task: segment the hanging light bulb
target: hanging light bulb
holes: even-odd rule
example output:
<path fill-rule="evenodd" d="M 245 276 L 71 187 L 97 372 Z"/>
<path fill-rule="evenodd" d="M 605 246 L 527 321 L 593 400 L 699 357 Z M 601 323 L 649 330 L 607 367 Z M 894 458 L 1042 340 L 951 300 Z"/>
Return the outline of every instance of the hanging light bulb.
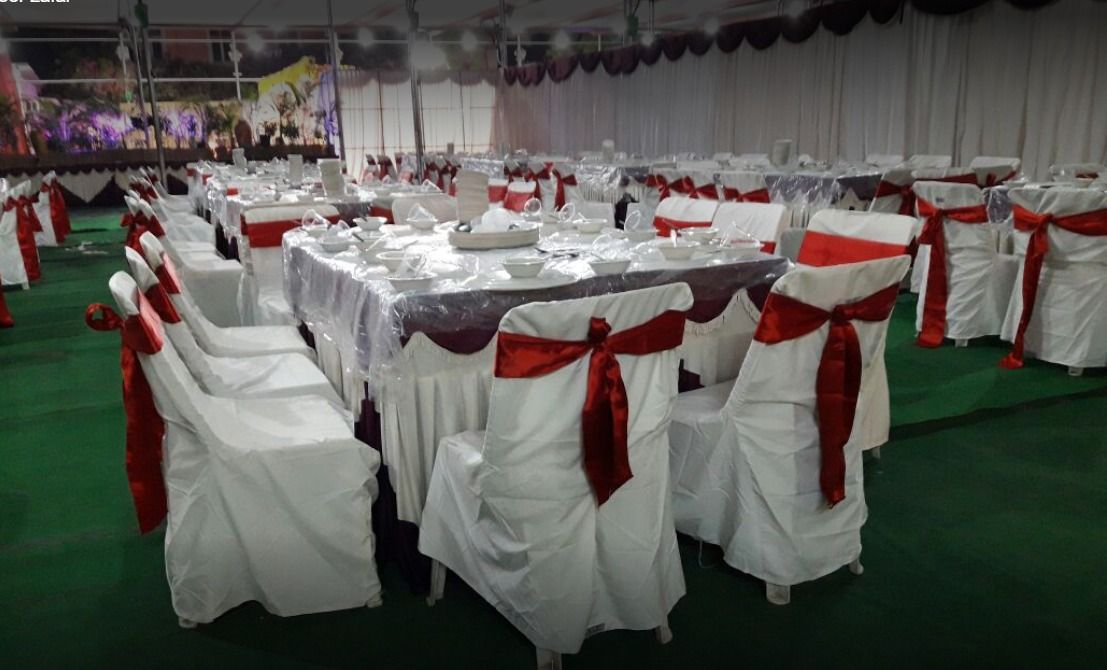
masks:
<path fill-rule="evenodd" d="M 366 27 L 361 27 L 357 33 L 357 40 L 360 45 L 367 48 L 373 45 L 375 40 L 374 32 Z"/>
<path fill-rule="evenodd" d="M 478 41 L 476 35 L 471 31 L 466 30 L 461 37 L 461 47 L 467 52 L 471 52 L 477 49 L 478 45 Z"/>
<path fill-rule="evenodd" d="M 569 49 L 571 45 L 571 39 L 568 33 L 563 30 L 558 30 L 554 36 L 552 42 L 554 49 L 560 51 L 564 51 Z"/>
<path fill-rule="evenodd" d="M 518 36 L 516 36 L 516 51 L 515 49 L 516 64 L 520 65 L 524 64 L 526 56 L 526 52 L 521 45 L 521 38 Z"/>
<path fill-rule="evenodd" d="M 418 40 L 413 46 L 412 58 L 416 69 L 420 71 L 428 71 L 445 69 L 448 64 L 447 58 L 443 49 L 438 45 L 425 40 Z"/>
<path fill-rule="evenodd" d="M 704 32 L 709 36 L 715 35 L 719 31 L 720 27 L 720 23 L 717 17 L 709 17 L 705 23 Z"/>
<path fill-rule="evenodd" d="M 249 49 L 255 53 L 259 53 L 263 51 L 265 47 L 265 43 L 259 32 L 253 31 L 246 36 L 246 44 Z"/>
<path fill-rule="evenodd" d="M 641 41 L 644 46 L 651 46 L 654 42 L 656 38 L 654 31 L 651 30 L 643 32 L 641 36 Z"/>

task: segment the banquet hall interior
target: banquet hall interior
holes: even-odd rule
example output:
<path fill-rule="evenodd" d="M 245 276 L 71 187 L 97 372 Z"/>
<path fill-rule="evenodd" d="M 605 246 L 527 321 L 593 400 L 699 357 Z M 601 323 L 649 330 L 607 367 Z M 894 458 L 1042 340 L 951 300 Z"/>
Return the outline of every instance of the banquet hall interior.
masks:
<path fill-rule="evenodd" d="M 1107 523 L 1107 198 L 1107 0 L 74 0 L 0 4 L 0 663 L 5 667 L 733 668 L 1103 667 L 1107 660 Z"/>

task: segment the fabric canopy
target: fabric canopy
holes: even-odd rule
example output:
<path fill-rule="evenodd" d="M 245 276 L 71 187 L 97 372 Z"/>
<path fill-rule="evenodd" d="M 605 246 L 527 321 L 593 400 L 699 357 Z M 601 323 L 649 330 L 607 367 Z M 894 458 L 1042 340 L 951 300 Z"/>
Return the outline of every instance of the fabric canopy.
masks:
<path fill-rule="evenodd" d="M 965 166 L 976 155 L 1020 155 L 1027 175 L 1045 177 L 1050 164 L 1060 162 L 1104 162 L 1107 150 L 1107 43 L 1102 38 L 1107 19 L 1107 3 L 1074 0 L 1027 12 L 1007 2 L 990 2 L 970 12 L 954 16 L 931 14 L 907 5 L 902 19 L 881 24 L 876 16 L 866 14 L 844 38 L 822 29 L 798 45 L 779 41 L 766 49 L 711 49 L 674 60 L 658 58 L 652 67 L 618 66 L 633 73 L 610 76 L 598 65 L 623 56 L 581 55 L 574 75 L 559 83 L 535 73 L 533 86 L 499 85 L 496 143 L 535 151 L 566 152 L 599 147 L 604 139 L 614 139 L 617 149 L 656 157 L 690 151 L 708 155 L 718 151 L 767 152 L 776 138 L 792 138 L 798 151 L 820 158 L 862 160 L 868 153 L 949 154 Z"/>

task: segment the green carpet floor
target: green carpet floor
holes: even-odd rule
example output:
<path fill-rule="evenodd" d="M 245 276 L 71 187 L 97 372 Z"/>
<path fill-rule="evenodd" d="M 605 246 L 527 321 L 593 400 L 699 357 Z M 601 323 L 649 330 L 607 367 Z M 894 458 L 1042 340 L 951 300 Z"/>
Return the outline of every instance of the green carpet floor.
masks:
<path fill-rule="evenodd" d="M 1102 667 L 1107 659 L 1107 380 L 1102 372 L 1075 379 L 1056 366 L 1034 363 L 1017 372 L 995 366 L 1005 350 L 998 342 L 975 343 L 967 349 L 920 350 L 912 345 L 914 299 L 905 296 L 892 320 L 887 352 L 895 428 L 882 460 L 867 459 L 865 482 L 871 514 L 863 534 L 865 574 L 856 578 L 846 571 L 794 588 L 790 607 L 768 606 L 760 583 L 723 565 L 719 550 L 681 541 L 688 593 L 671 614 L 674 642 L 660 647 L 648 632 L 613 632 L 594 637 L 564 663 L 570 668 L 735 667 L 906 668 Z M 116 335 L 88 331 L 82 320 L 87 303 L 108 300 L 106 278 L 123 266 L 117 212 L 76 213 L 75 233 L 63 248 L 43 250 L 43 279 L 30 290 L 6 294 L 18 326 L 0 333 L 0 667 L 214 667 L 533 668 L 533 650 L 519 633 L 464 585 L 451 578 L 445 600 L 432 609 L 408 592 L 393 567 L 383 566 L 383 608 L 281 619 L 250 603 L 193 632 L 177 628 L 164 575 L 161 532 L 138 536 L 123 470 L 123 429 Z"/>

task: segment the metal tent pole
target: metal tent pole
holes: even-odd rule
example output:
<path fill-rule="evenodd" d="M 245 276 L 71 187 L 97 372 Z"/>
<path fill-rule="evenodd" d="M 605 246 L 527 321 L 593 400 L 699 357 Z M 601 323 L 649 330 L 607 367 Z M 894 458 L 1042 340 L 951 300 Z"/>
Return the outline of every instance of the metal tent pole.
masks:
<path fill-rule="evenodd" d="M 156 94 L 156 89 L 152 67 L 152 51 L 147 27 L 143 26 L 142 31 L 142 39 L 144 46 L 152 111 L 159 168 L 159 177 L 163 185 L 166 185 L 166 168 L 164 146 L 161 127 L 160 116 L 158 112 L 158 104 Z"/>
<path fill-rule="evenodd" d="M 332 0 L 327 0 L 328 21 L 330 33 L 330 56 L 335 114 L 339 142 L 338 151 L 339 158 L 345 163 L 346 157 L 344 131 L 341 112 L 341 98 L 338 78 L 341 60 L 336 32 L 334 24 Z"/>
<path fill-rule="evenodd" d="M 421 99 L 418 68 L 416 63 L 415 50 L 417 42 L 417 33 L 419 24 L 418 15 L 415 11 L 416 0 L 406 0 L 407 10 L 410 23 L 408 38 L 410 79 L 413 111 L 413 126 L 416 154 L 416 179 L 421 182 L 424 172 L 424 152 Z"/>
<path fill-rule="evenodd" d="M 144 131 L 147 148 L 150 142 L 149 127 L 149 118 L 146 111 L 145 98 L 143 89 L 144 85 L 143 66 L 144 59 L 138 45 L 137 35 L 134 26 L 129 23 L 124 23 L 129 34 L 133 52 L 135 57 L 135 63 L 139 106 L 144 123 Z"/>

